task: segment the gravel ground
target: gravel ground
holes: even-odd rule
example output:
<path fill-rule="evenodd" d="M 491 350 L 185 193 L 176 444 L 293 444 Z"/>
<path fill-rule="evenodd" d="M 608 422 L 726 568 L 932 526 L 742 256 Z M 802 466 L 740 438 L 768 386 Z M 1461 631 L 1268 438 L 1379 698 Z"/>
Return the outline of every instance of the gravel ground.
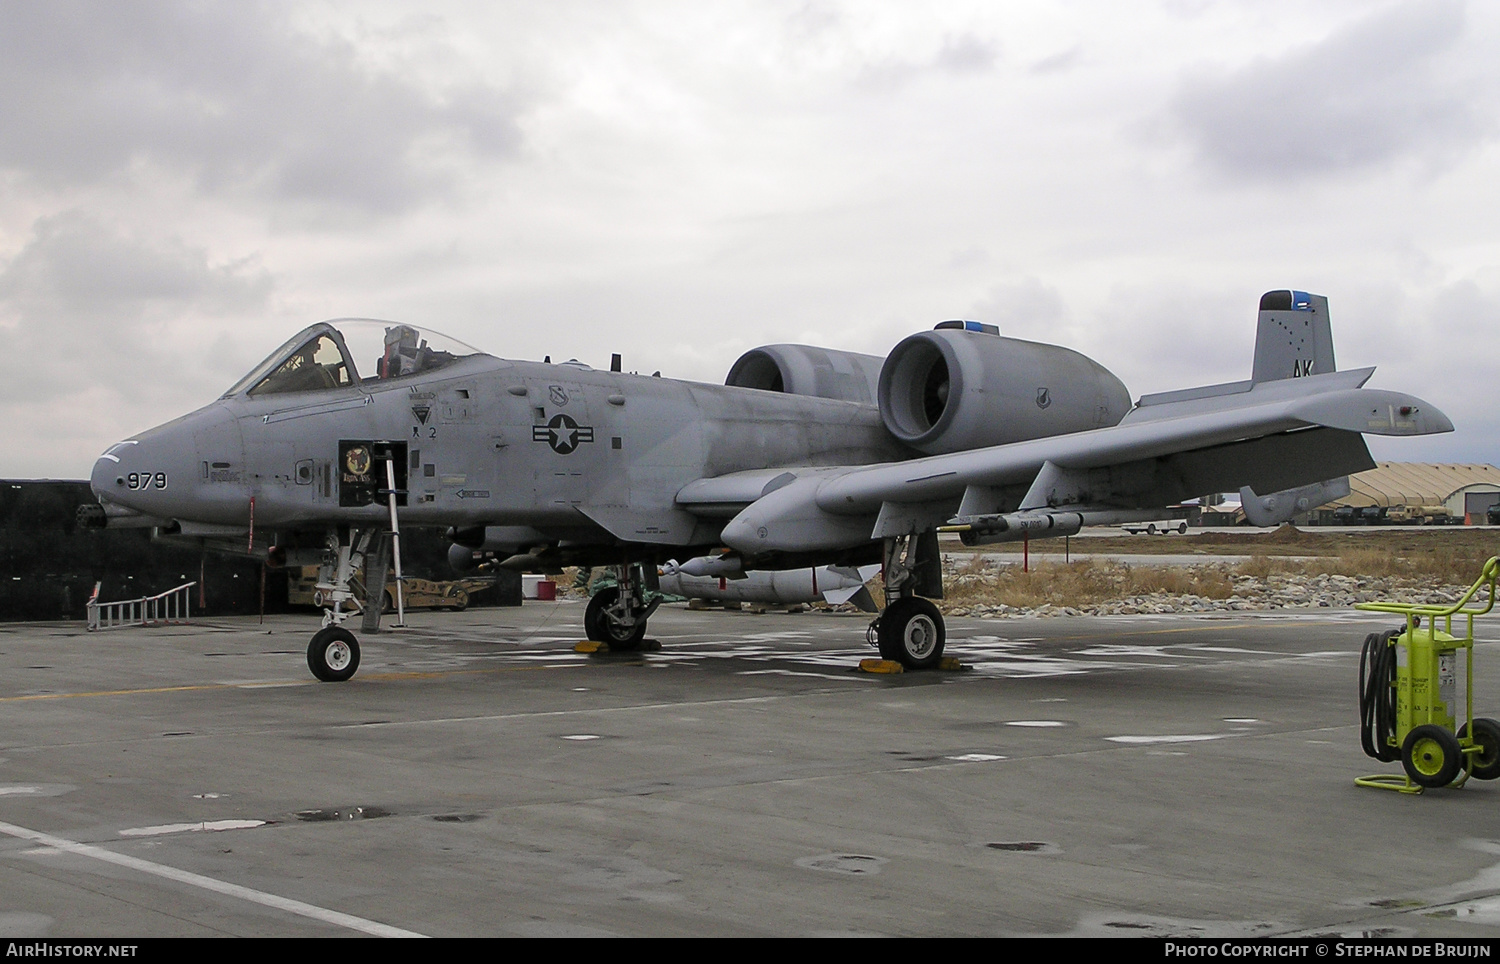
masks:
<path fill-rule="evenodd" d="M 1383 601 L 1434 604 L 1453 604 L 1469 589 L 1467 585 L 1435 586 L 1397 577 L 1372 578 L 1337 575 L 1272 574 L 1265 577 L 1239 575 L 1233 566 L 1210 563 L 1198 568 L 1222 572 L 1232 581 L 1232 595 L 1219 599 L 1196 595 L 1159 592 L 1141 595 L 1127 595 L 1093 604 L 1073 606 L 1057 603 L 1028 607 L 977 603 L 972 601 L 939 603 L 947 615 L 992 618 L 1128 614 L 1155 614 L 1321 608 L 1347 609 L 1360 602 Z M 945 573 L 945 583 L 951 586 L 970 580 L 994 579 L 992 575 L 951 571 Z"/>

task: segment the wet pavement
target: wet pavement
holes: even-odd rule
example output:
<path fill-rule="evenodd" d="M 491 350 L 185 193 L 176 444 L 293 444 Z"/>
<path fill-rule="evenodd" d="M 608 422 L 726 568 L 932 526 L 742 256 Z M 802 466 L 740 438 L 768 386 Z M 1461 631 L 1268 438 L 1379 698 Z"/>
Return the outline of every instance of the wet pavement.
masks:
<path fill-rule="evenodd" d="M 967 670 L 880 676 L 857 673 L 868 616 L 660 610 L 650 626 L 662 648 L 637 654 L 577 655 L 583 605 L 567 601 L 514 608 L 411 614 L 409 628 L 364 637 L 360 673 L 344 685 L 313 682 L 303 657 L 315 616 L 210 620 L 190 625 L 86 634 L 80 624 L 0 624 L 0 936 L 13 937 L 224 935 L 1283 935 L 1500 936 L 1500 784 L 1477 782 L 1416 797 L 1354 787 L 1354 776 L 1397 769 L 1360 753 L 1355 692 L 1359 648 L 1366 634 L 1391 622 L 1351 611 L 950 621 L 948 649 Z M 1500 718 L 1500 619 L 1478 625 L 1476 714 Z"/>

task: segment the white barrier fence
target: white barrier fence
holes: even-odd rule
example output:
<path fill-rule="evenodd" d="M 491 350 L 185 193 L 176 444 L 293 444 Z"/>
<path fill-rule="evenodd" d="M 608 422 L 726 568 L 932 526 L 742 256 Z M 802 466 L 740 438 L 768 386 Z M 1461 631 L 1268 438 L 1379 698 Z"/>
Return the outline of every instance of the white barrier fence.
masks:
<path fill-rule="evenodd" d="M 183 623 L 187 622 L 190 614 L 190 589 L 198 584 L 194 581 L 153 596 L 115 602 L 102 603 L 97 600 L 101 585 L 97 583 L 87 605 L 87 630 L 92 631 L 123 627 Z"/>

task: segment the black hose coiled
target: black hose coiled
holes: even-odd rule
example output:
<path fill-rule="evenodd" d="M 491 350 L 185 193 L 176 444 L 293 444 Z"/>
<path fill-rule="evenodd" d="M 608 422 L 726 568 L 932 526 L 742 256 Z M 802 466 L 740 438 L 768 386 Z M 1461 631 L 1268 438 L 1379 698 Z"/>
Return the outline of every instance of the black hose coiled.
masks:
<path fill-rule="evenodd" d="M 1368 755 L 1385 763 L 1399 759 L 1400 749 L 1392 744 L 1396 726 L 1396 692 L 1395 685 L 1397 665 L 1396 648 L 1391 642 L 1392 637 L 1399 635 L 1404 629 L 1369 634 L 1364 642 L 1359 673 L 1359 701 L 1361 721 L 1361 739 L 1363 750 Z"/>

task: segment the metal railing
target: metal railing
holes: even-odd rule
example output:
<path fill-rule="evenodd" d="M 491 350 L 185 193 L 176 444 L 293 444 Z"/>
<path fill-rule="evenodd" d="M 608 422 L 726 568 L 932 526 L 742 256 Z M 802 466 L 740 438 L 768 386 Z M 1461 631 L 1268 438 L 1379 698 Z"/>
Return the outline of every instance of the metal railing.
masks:
<path fill-rule="evenodd" d="M 123 601 L 102 603 L 97 600 L 101 584 L 97 582 L 87 605 L 87 631 L 125 627 L 183 623 L 188 621 L 190 614 L 190 589 L 198 584 L 195 580 L 156 595 Z"/>

